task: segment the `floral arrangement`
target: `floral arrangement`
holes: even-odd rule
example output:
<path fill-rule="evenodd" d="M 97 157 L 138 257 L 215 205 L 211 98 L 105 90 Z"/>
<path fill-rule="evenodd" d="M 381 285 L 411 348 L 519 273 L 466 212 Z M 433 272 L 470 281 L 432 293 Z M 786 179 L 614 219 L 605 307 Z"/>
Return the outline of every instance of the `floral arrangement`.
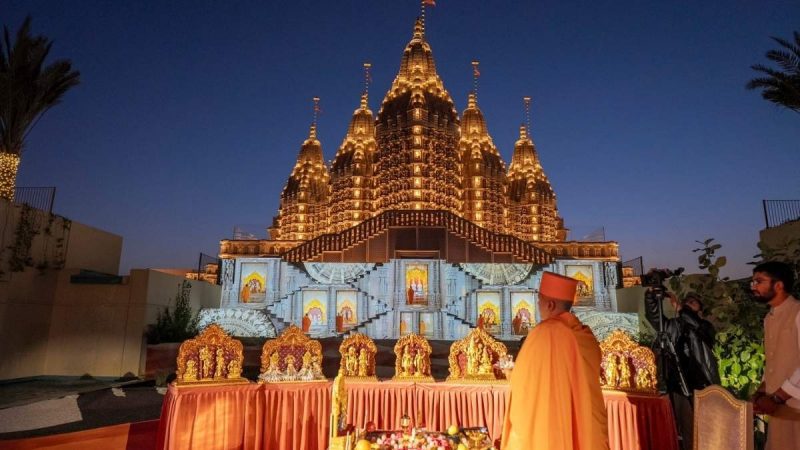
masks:
<path fill-rule="evenodd" d="M 449 438 L 445 435 L 441 433 L 423 432 L 419 432 L 408 435 L 401 432 L 386 432 L 381 434 L 373 441 L 379 450 L 454 450 L 455 448 Z"/>
<path fill-rule="evenodd" d="M 494 448 L 489 438 L 485 427 L 467 428 L 459 428 L 453 425 L 449 427 L 447 433 L 413 430 L 409 433 L 401 431 L 378 431 L 367 433 L 365 444 L 369 442 L 371 450 L 489 450 Z"/>

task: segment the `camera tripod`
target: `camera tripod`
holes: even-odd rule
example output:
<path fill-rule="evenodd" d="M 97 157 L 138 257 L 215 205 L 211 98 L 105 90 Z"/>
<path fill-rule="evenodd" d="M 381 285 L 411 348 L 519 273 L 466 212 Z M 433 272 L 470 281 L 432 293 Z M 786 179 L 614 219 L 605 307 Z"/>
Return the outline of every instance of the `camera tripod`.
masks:
<path fill-rule="evenodd" d="M 663 309 L 664 287 L 652 287 L 648 294 L 653 296 L 656 302 L 658 309 L 658 328 L 654 346 L 659 351 L 659 363 L 666 383 L 666 370 L 668 366 L 668 362 L 671 362 L 677 374 L 679 387 L 682 394 L 686 397 L 691 397 L 692 393 L 689 389 L 679 360 L 673 343 L 669 338 L 665 329 Z"/>

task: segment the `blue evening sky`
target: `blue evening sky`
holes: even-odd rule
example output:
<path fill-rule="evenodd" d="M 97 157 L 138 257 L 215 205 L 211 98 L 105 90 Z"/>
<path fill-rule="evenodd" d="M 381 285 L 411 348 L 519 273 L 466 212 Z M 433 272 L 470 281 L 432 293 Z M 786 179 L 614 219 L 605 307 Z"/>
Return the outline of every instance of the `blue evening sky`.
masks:
<path fill-rule="evenodd" d="M 53 56 L 71 58 L 83 79 L 32 131 L 21 163 L 19 186 L 57 186 L 56 213 L 125 237 L 121 272 L 143 267 L 192 267 L 200 251 L 216 255 L 219 239 L 229 238 L 236 223 L 265 228 L 277 210 L 280 193 L 311 123 L 311 97 L 323 99 L 319 134 L 327 160 L 334 156 L 363 87 L 362 62 L 374 64 L 370 106 L 375 113 L 397 70 L 420 5 L 415 1 L 140 1 L 5 1 L 0 20 L 16 31 L 26 14 L 32 15 L 34 31 L 54 39 Z M 777 46 L 768 36 L 790 37 L 793 30 L 800 30 L 800 1 L 551 0 L 537 1 L 440 0 L 428 11 L 427 30 L 439 73 L 461 112 L 472 84 L 470 60 L 481 60 L 479 102 L 495 142 L 508 163 L 523 115 L 522 96 L 533 96 L 532 131 L 544 168 L 557 193 L 560 212 L 575 239 L 604 226 L 607 239 L 618 241 L 623 259 L 644 256 L 645 266 L 696 268 L 695 241 L 715 237 L 730 262 L 726 275 L 747 276 L 760 229 L 764 227 L 761 199 L 800 199 L 800 115 L 770 104 L 743 86 L 755 74 L 748 66 L 765 61 L 764 52 Z"/>

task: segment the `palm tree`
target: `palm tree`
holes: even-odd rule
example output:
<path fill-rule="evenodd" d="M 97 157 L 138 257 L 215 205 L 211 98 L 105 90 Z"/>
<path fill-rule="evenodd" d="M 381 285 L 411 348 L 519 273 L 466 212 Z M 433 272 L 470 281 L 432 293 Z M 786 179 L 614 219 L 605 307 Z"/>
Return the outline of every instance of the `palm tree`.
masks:
<path fill-rule="evenodd" d="M 46 66 L 45 61 L 53 43 L 44 36 L 32 36 L 30 29 L 31 18 L 27 17 L 17 33 L 16 41 L 12 44 L 8 27 L 4 27 L 4 39 L 0 44 L 0 198 L 12 200 L 16 183 L 17 171 L 26 138 L 28 134 L 45 112 L 60 102 L 66 91 L 79 83 L 79 72 L 73 69 L 70 60 L 58 60 Z"/>
<path fill-rule="evenodd" d="M 779 70 L 773 69 L 760 64 L 750 66 L 754 70 L 768 76 L 753 79 L 746 85 L 747 89 L 762 89 L 762 98 L 787 108 L 800 114 L 800 33 L 793 31 L 794 43 L 781 38 L 771 37 L 784 49 L 770 50 L 766 53 L 766 58 L 778 64 Z"/>

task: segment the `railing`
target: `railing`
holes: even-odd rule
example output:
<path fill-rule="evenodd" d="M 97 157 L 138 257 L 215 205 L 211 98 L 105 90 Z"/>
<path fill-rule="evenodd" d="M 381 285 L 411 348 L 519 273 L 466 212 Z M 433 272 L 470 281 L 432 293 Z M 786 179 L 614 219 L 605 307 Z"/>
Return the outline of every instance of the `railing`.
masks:
<path fill-rule="evenodd" d="M 643 263 L 643 258 L 642 256 L 626 261 L 622 262 L 622 267 L 631 267 L 633 270 L 633 275 L 638 277 L 644 274 Z"/>
<path fill-rule="evenodd" d="M 340 233 L 323 234 L 288 251 L 283 254 L 284 260 L 296 262 L 313 260 L 324 252 L 344 251 L 392 227 L 400 227 L 405 226 L 442 227 L 466 239 L 472 243 L 490 252 L 510 253 L 522 261 L 540 264 L 550 264 L 553 258 L 549 253 L 529 243 L 510 235 L 494 233 L 448 211 L 432 211 L 395 210 L 384 212 Z"/>
<path fill-rule="evenodd" d="M 238 224 L 234 226 L 232 240 L 255 240 L 264 239 L 266 236 L 266 226 L 254 224 Z"/>
<path fill-rule="evenodd" d="M 14 203 L 20 205 L 25 204 L 29 206 L 52 214 L 53 207 L 56 191 L 56 187 L 16 187 L 14 194 Z"/>
<path fill-rule="evenodd" d="M 221 284 L 221 280 L 219 274 L 221 266 L 221 260 L 214 256 L 208 255 L 204 253 L 200 253 L 198 260 L 197 272 L 198 278 L 213 284 Z"/>
<path fill-rule="evenodd" d="M 766 225 L 766 228 L 773 228 L 788 222 L 794 221 L 800 219 L 800 200 L 763 200 L 763 207 Z"/>

